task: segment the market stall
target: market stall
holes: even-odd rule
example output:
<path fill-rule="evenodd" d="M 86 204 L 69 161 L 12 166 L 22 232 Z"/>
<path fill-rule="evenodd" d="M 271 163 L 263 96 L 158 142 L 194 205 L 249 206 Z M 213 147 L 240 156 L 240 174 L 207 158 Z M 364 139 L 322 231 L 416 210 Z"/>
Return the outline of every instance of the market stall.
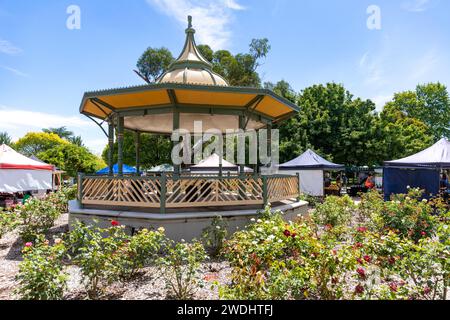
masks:
<path fill-rule="evenodd" d="M 415 188 L 419 188 L 425 190 L 424 197 L 429 198 L 437 195 L 443 192 L 448 192 L 448 186 L 445 191 L 440 189 L 440 180 L 445 170 L 450 170 L 450 142 L 444 138 L 432 146 L 418 153 L 402 159 L 384 162 L 383 178 L 384 184 L 384 196 L 387 201 L 392 194 L 403 194 L 408 192 L 408 187 Z"/>
<path fill-rule="evenodd" d="M 286 163 L 279 165 L 279 170 L 284 173 L 293 174 L 299 174 L 300 192 L 312 196 L 323 196 L 327 193 L 339 193 L 339 188 L 337 191 L 335 186 L 326 184 L 325 181 L 327 177 L 326 171 L 336 171 L 344 169 L 344 165 L 333 163 L 319 156 L 312 150 L 308 149 L 307 151 L 298 157 Z"/>

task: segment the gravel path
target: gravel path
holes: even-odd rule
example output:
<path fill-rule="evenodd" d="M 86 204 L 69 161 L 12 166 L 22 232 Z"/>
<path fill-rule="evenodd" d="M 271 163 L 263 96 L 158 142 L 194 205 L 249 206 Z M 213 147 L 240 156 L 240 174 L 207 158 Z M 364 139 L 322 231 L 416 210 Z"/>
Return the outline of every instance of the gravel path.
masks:
<path fill-rule="evenodd" d="M 146 268 L 134 279 L 124 284 L 114 284 L 108 288 L 103 298 L 108 299 L 131 300 L 161 300 L 167 298 L 167 293 L 163 279 L 157 276 L 159 272 L 159 268 L 151 266 Z M 18 271 L 19 264 L 22 259 L 21 254 L 23 244 L 17 232 L 11 232 L 3 237 L 0 241 L 0 300 L 9 300 L 16 299 L 13 292 L 16 285 L 15 276 Z M 218 299 L 218 294 L 217 289 L 211 287 L 212 281 L 217 281 L 220 283 L 225 283 L 229 277 L 230 270 L 228 263 L 220 261 L 209 261 L 202 264 L 200 270 L 201 278 L 204 279 L 205 285 L 196 292 L 194 299 L 201 300 Z M 69 275 L 68 284 L 68 288 L 65 298 L 69 300 L 76 299 L 86 299 L 86 294 L 82 285 L 80 272 L 78 267 L 74 266 L 69 266 L 65 269 Z M 56 221 L 55 226 L 50 232 L 49 237 L 63 233 L 68 231 L 68 215 L 64 214 Z"/>

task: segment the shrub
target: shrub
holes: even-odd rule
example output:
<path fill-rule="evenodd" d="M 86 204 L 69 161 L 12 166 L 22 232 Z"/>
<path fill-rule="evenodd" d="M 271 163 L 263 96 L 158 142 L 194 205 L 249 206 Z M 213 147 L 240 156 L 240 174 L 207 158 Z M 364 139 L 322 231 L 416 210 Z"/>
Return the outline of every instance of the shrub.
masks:
<path fill-rule="evenodd" d="M 316 224 L 323 225 L 330 225 L 334 227 L 343 225 L 347 224 L 350 220 L 355 209 L 354 201 L 348 196 L 346 195 L 342 197 L 328 196 L 323 203 L 318 205 L 312 214 L 313 219 Z"/>
<path fill-rule="evenodd" d="M 20 235 L 24 242 L 32 241 L 36 239 L 38 235 L 45 234 L 53 226 L 55 221 L 61 214 L 60 208 L 53 202 L 46 199 L 31 198 L 23 205 L 17 208 L 20 224 L 19 229 Z"/>
<path fill-rule="evenodd" d="M 0 239 L 7 233 L 13 230 L 17 224 L 17 216 L 13 209 L 13 211 L 8 210 L 4 211 L 4 210 L 0 208 Z"/>
<path fill-rule="evenodd" d="M 177 243 L 171 242 L 164 256 L 159 259 L 159 264 L 163 267 L 162 274 L 165 281 L 169 297 L 183 300 L 192 298 L 201 282 L 198 270 L 201 263 L 207 258 L 205 250 L 202 244 L 198 241 L 195 240 L 191 243 L 181 242 Z"/>
<path fill-rule="evenodd" d="M 300 194 L 299 199 L 300 200 L 308 202 L 311 207 L 315 208 L 318 204 L 322 203 L 322 201 L 321 197 L 313 196 L 306 194 L 302 194 L 304 193 Z"/>
<path fill-rule="evenodd" d="M 122 245 L 112 257 L 112 261 L 111 262 L 114 274 L 121 280 L 126 280 L 132 278 L 139 270 L 153 262 L 156 261 L 158 253 L 165 248 L 167 240 L 164 234 L 164 228 L 160 228 L 156 231 L 150 231 L 146 229 L 141 230 Z"/>
<path fill-rule="evenodd" d="M 114 226 L 105 230 L 95 226 L 87 226 L 77 221 L 71 233 L 70 241 L 75 241 L 70 244 L 71 251 L 76 253 L 72 260 L 81 268 L 82 280 L 89 298 L 97 298 L 104 290 L 105 286 L 117 279 L 117 269 L 113 262 L 116 259 L 115 256 L 121 254 L 120 248 L 129 241 L 129 237 L 125 233 L 122 226 Z"/>
<path fill-rule="evenodd" d="M 18 287 L 15 292 L 21 299 L 28 300 L 59 300 L 63 298 L 63 294 L 66 287 L 67 275 L 63 271 L 64 266 L 63 261 L 65 254 L 65 244 L 59 239 L 55 239 L 55 243 L 52 247 L 43 236 L 38 236 L 35 243 L 28 242 L 23 249 L 23 260 L 19 266 L 19 271 L 16 277 L 18 283 Z"/>
<path fill-rule="evenodd" d="M 204 229 L 202 233 L 202 240 L 205 246 L 213 257 L 218 256 L 221 252 L 225 240 L 228 234 L 228 225 L 221 216 L 217 216 L 213 218 L 210 226 Z"/>

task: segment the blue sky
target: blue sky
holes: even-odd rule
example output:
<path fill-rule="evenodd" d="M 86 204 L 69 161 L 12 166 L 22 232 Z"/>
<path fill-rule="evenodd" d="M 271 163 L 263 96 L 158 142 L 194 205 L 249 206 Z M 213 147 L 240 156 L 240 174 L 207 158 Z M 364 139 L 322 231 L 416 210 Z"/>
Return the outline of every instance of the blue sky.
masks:
<path fill-rule="evenodd" d="M 234 53 L 246 52 L 252 38 L 268 37 L 272 50 L 259 71 L 264 81 L 287 80 L 297 92 L 313 84 L 333 81 L 344 84 L 355 96 L 373 99 L 379 108 L 397 92 L 414 88 L 417 83 L 439 81 L 450 86 L 450 1 L 439 0 L 212 0 L 57 0 L 0 0 L 0 131 L 7 131 L 15 140 L 29 131 L 38 131 L 44 127 L 66 126 L 82 137 L 89 148 L 99 154 L 106 142 L 106 138 L 97 126 L 77 112 L 84 91 L 143 84 L 132 71 L 138 58 L 145 48 L 165 46 L 177 55 L 183 46 L 187 15 L 192 14 L 198 43 L 207 43 L 215 49 L 228 49 Z M 66 11 L 70 5 L 77 5 L 81 11 L 81 29 L 69 30 L 65 24 L 69 16 Z M 370 30 L 367 26 L 368 15 L 367 10 L 371 4 L 380 8 L 381 30 Z"/>

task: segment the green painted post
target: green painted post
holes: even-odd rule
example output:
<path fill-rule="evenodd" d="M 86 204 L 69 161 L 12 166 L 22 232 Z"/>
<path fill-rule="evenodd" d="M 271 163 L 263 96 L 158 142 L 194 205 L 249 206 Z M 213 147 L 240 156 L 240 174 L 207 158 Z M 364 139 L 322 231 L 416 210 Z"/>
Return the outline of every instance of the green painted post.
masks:
<path fill-rule="evenodd" d="M 175 110 L 173 113 L 173 131 L 178 130 L 180 126 L 180 115 L 179 111 Z M 174 177 L 178 177 L 180 174 L 181 169 L 180 167 L 182 166 L 174 164 Z M 174 141 L 172 147 L 176 147 L 174 146 L 178 143 Z"/>
<path fill-rule="evenodd" d="M 113 120 L 111 119 L 108 124 L 108 141 L 109 143 L 108 158 L 109 176 L 113 176 L 113 165 L 114 143 L 114 127 Z"/>
<path fill-rule="evenodd" d="M 123 176 L 123 150 L 124 130 L 124 118 L 123 116 L 119 116 L 118 120 L 118 124 L 117 128 L 118 132 L 117 137 L 118 135 L 118 176 Z"/>
<path fill-rule="evenodd" d="M 82 202 L 83 196 L 83 179 L 85 175 L 84 173 L 78 173 L 78 199 L 81 205 Z"/>
<path fill-rule="evenodd" d="M 167 178 L 165 173 L 164 171 L 161 175 L 160 180 L 161 187 L 160 198 L 160 212 L 161 214 L 165 214 L 166 212 L 166 202 L 167 184 Z"/>
<path fill-rule="evenodd" d="M 141 136 L 139 131 L 136 131 L 135 134 L 135 154 L 136 160 L 136 173 L 139 177 L 140 173 L 140 150 Z"/>
<path fill-rule="evenodd" d="M 268 190 L 267 181 L 268 177 L 266 176 L 262 176 L 262 180 L 263 186 L 262 185 L 263 207 L 264 210 L 268 203 Z"/>

